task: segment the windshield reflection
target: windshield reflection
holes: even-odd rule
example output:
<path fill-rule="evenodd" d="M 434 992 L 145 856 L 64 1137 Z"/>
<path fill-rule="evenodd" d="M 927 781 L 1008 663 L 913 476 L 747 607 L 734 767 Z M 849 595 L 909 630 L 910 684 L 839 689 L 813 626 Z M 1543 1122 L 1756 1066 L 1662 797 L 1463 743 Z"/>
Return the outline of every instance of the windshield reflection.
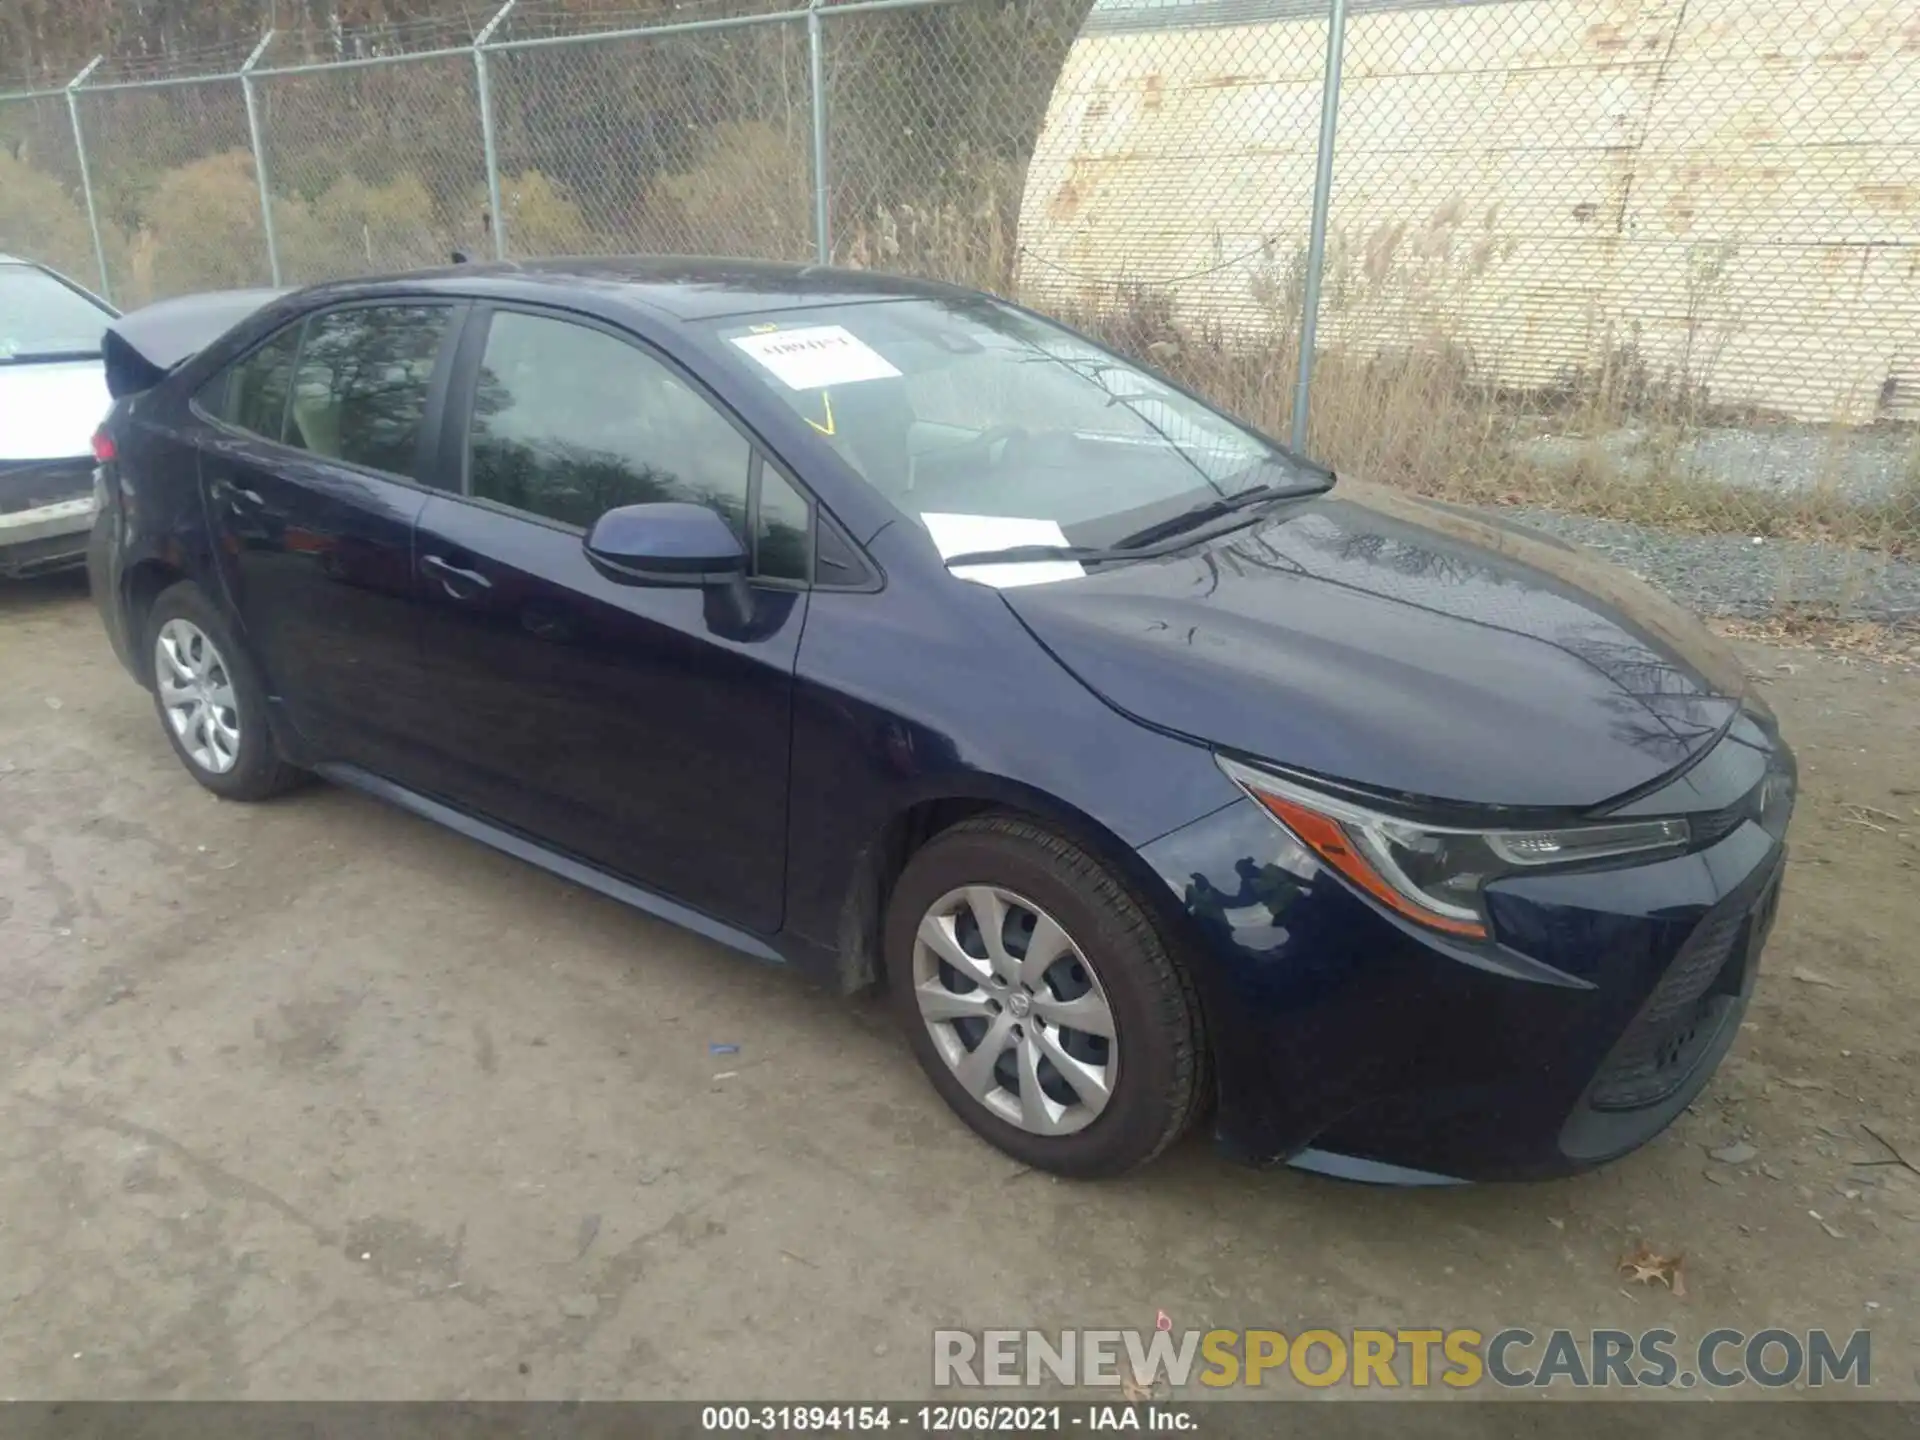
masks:
<path fill-rule="evenodd" d="M 778 396 L 857 472 L 917 524 L 929 513 L 1056 522 L 1070 545 L 1104 547 L 1214 500 L 1264 486 L 1287 492 L 1323 490 L 1331 476 L 1153 375 L 1059 326 L 978 296 L 818 306 L 730 318 L 715 326 L 724 350 L 743 374 Z"/>

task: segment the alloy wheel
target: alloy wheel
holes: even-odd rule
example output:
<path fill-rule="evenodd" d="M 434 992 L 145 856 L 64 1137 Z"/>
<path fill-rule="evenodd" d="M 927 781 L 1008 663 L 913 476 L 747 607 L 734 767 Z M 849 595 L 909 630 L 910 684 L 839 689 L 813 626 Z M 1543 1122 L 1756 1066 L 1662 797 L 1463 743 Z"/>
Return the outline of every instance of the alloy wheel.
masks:
<path fill-rule="evenodd" d="M 1098 977 L 1082 950 L 1059 924 L 1031 901 L 998 886 L 975 885 L 953 890 L 930 907 L 917 928 L 913 958 L 914 997 L 936 1049 L 966 1092 L 1000 1119 L 1037 1135 L 1058 1136 L 1078 1132 L 1099 1117 L 1114 1093 L 1119 1059 L 1114 1013 Z"/>
<path fill-rule="evenodd" d="M 185 618 L 172 618 L 161 627 L 155 641 L 155 675 L 164 715 L 183 749 L 193 763 L 209 773 L 223 774 L 233 769 L 239 758 L 241 732 L 235 689 L 226 662 L 205 632 Z"/>

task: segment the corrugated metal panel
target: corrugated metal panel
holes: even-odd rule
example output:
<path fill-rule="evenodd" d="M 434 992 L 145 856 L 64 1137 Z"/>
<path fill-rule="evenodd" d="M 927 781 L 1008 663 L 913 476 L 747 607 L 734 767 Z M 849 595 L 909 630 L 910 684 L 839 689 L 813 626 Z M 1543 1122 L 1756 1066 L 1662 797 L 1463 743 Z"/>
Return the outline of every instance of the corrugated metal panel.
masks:
<path fill-rule="evenodd" d="M 1622 358 L 1728 401 L 1814 420 L 1863 420 L 1911 404 L 1912 337 L 1920 332 L 1920 90 L 1920 12 L 1910 0 L 1833 4 L 1793 0 L 1508 0 L 1441 7 L 1363 4 L 1350 15 L 1322 342 L 1379 348 L 1440 342 L 1466 347 L 1500 384 L 1541 386 Z M 1089 25 L 1064 66 L 1028 176 L 1021 221 L 1022 286 L 1044 303 L 1111 298 L 1115 281 L 1168 291 L 1180 316 L 1256 337 L 1290 330 L 1310 203 L 1326 27 L 1319 8 L 1238 25 L 1125 28 Z M 1237 0 L 1095 10 L 1188 14 Z"/>

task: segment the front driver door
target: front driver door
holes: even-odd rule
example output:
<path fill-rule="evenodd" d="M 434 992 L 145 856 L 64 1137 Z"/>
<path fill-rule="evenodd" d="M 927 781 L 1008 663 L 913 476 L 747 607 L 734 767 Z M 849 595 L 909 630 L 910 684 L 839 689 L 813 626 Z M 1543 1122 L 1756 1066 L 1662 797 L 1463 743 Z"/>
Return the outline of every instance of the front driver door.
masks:
<path fill-rule="evenodd" d="M 462 347 L 449 430 L 462 457 L 460 494 L 433 497 L 420 516 L 415 559 L 425 593 L 424 660 L 437 691 L 436 790 L 460 806 L 736 925 L 769 933 L 782 923 L 793 670 L 807 601 L 809 508 L 799 492 L 761 462 L 747 436 L 687 377 L 624 334 L 554 314 L 504 308 L 475 316 Z M 658 499 L 707 503 L 756 544 L 759 568 L 746 612 L 708 591 L 619 584 L 594 569 L 582 548 L 585 531 L 609 507 Z"/>

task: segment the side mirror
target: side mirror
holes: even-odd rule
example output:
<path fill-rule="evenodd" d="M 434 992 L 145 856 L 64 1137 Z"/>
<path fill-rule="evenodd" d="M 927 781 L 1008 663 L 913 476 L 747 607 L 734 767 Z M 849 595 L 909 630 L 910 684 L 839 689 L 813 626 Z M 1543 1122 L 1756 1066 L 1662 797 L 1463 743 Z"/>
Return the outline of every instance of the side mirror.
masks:
<path fill-rule="evenodd" d="M 747 553 L 731 527 L 712 509 L 689 502 L 656 502 L 620 507 L 607 511 L 595 522 L 583 545 L 593 566 L 613 581 L 639 585 L 693 587 L 732 584 L 744 578 L 748 563 Z"/>

